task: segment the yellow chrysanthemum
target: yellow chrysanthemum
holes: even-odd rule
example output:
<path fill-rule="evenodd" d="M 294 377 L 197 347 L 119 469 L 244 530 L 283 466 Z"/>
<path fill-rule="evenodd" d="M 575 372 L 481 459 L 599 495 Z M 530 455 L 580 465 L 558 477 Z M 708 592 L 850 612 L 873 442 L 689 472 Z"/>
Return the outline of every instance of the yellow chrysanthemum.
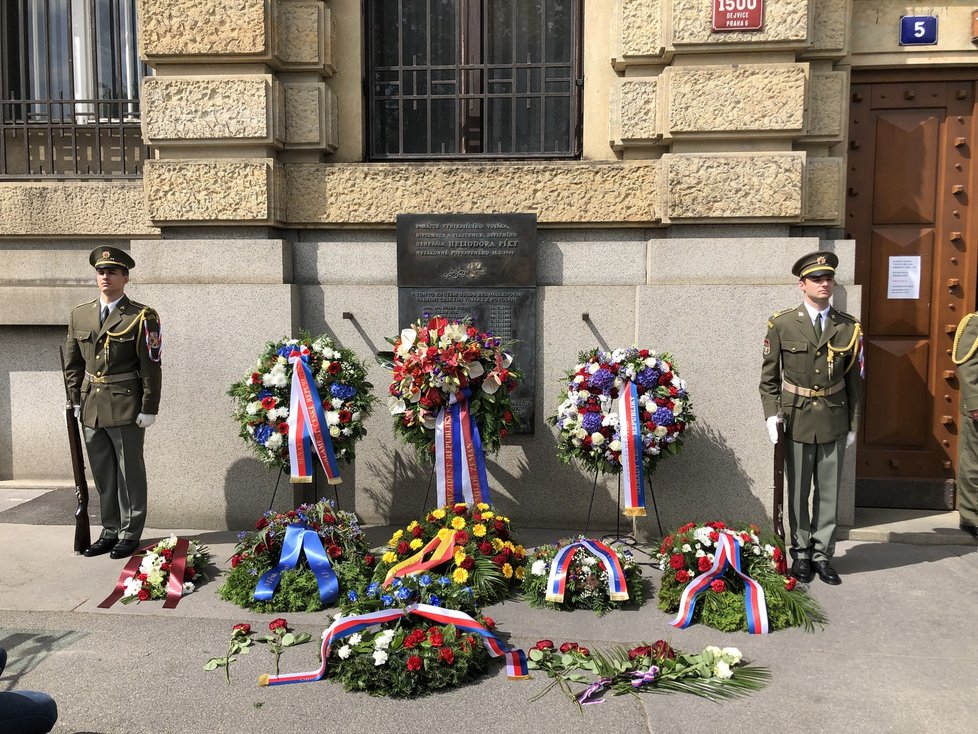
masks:
<path fill-rule="evenodd" d="M 396 547 L 400 539 L 403 535 L 403 530 L 397 530 L 392 536 L 388 543 L 388 545 L 392 548 Z"/>
<path fill-rule="evenodd" d="M 459 507 L 468 509 L 466 508 L 468 507 L 467 503 L 462 502 L 458 503 L 455 503 L 454 506 L 455 508 L 459 508 Z"/>
<path fill-rule="evenodd" d="M 453 559 L 456 565 L 460 565 L 466 556 L 465 549 L 460 548 L 455 551 Z"/>
<path fill-rule="evenodd" d="M 383 562 L 387 564 L 392 564 L 397 562 L 398 557 L 396 553 L 392 552 L 386 552 L 382 557 Z"/>
<path fill-rule="evenodd" d="M 494 538 L 492 542 L 493 547 L 497 552 L 502 550 L 505 546 L 505 544 L 502 540 L 498 538 Z"/>
<path fill-rule="evenodd" d="M 514 550 L 514 554 L 516 558 L 521 558 L 525 557 L 526 553 L 525 548 L 521 545 L 517 545 Z"/>
<path fill-rule="evenodd" d="M 456 516 L 452 519 L 451 523 L 451 527 L 456 530 L 460 530 L 464 529 L 466 525 L 465 520 L 461 517 Z"/>
<path fill-rule="evenodd" d="M 407 527 L 408 532 L 412 531 L 415 527 L 417 527 L 419 523 L 415 520 L 414 519 Z"/>
<path fill-rule="evenodd" d="M 487 511 L 482 513 L 482 516 L 484 520 L 489 520 L 494 519 L 495 515 L 492 511 Z"/>
<path fill-rule="evenodd" d="M 512 541 L 507 540 L 506 542 L 505 540 L 504 546 L 514 552 L 515 548 L 515 547 Z"/>
<path fill-rule="evenodd" d="M 468 572 L 464 569 L 460 568 L 456 568 L 452 576 L 453 581 L 460 584 L 465 582 L 469 576 Z"/>
<path fill-rule="evenodd" d="M 473 535 L 480 538 L 485 536 L 487 531 L 485 525 L 481 524 L 476 524 L 472 529 Z"/>
<path fill-rule="evenodd" d="M 525 566 L 520 566 L 515 570 L 515 574 L 517 579 L 522 581 L 524 577 L 525 573 Z"/>
<path fill-rule="evenodd" d="M 489 509 L 489 505 L 483 502 L 479 502 L 476 506 L 480 511 L 484 511 L 488 509 Z"/>
<path fill-rule="evenodd" d="M 432 511 L 432 516 L 437 519 L 441 519 L 445 517 L 445 510 L 440 508 L 439 508 Z"/>
<path fill-rule="evenodd" d="M 422 547 L 423 541 L 418 538 L 414 538 L 410 543 L 410 547 L 412 550 L 416 550 Z"/>
<path fill-rule="evenodd" d="M 514 572 L 513 568 L 509 563 L 505 563 L 502 568 L 503 575 L 507 578 L 511 578 Z"/>

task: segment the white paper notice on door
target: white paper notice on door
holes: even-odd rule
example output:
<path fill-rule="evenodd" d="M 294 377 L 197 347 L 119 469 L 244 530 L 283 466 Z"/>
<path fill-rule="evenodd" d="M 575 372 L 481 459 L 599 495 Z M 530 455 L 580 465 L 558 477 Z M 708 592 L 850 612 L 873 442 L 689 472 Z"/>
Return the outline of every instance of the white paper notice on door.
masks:
<path fill-rule="evenodd" d="M 893 300 L 914 300 L 920 298 L 921 256 L 890 256 L 889 261 L 889 266 L 887 298 Z"/>

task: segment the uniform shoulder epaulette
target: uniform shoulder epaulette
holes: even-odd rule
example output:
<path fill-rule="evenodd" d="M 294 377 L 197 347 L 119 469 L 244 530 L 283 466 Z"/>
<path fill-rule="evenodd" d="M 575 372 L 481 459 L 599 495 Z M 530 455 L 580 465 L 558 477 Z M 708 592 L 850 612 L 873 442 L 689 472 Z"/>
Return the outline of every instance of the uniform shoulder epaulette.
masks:
<path fill-rule="evenodd" d="M 158 313 L 154 308 L 138 302 L 130 300 L 130 304 L 139 311 L 144 311 L 147 317 L 152 318 L 158 318 Z"/>
<path fill-rule="evenodd" d="M 99 299 L 95 298 L 88 301 L 84 302 L 78 304 L 73 307 L 73 310 L 85 306 L 93 305 Z"/>
<path fill-rule="evenodd" d="M 769 329 L 774 328 L 774 320 L 783 315 L 795 311 L 794 307 L 789 307 L 789 308 L 776 312 L 770 316 L 767 322 L 767 326 Z"/>
<path fill-rule="evenodd" d="M 853 323 L 859 323 L 859 319 L 849 314 L 840 310 L 835 309 L 837 314 L 843 318 Z"/>

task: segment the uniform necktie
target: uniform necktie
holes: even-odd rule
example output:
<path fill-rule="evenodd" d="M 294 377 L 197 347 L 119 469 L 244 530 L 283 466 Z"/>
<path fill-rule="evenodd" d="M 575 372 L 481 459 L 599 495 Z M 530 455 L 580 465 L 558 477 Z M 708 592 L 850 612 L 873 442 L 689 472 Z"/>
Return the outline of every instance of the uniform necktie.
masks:
<path fill-rule="evenodd" d="M 102 305 L 100 312 L 100 326 L 104 324 L 105 319 L 106 319 L 108 314 L 108 310 L 109 310 L 107 305 Z"/>
<path fill-rule="evenodd" d="M 814 325 L 814 329 L 816 337 L 820 340 L 822 333 L 822 314 L 818 313 L 815 318 Z"/>

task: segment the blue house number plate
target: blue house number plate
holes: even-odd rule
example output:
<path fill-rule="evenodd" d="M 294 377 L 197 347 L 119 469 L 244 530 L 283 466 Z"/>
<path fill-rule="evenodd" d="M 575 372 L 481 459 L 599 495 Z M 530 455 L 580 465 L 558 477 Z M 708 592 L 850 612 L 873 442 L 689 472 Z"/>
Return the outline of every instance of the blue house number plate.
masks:
<path fill-rule="evenodd" d="M 900 37 L 900 45 L 904 46 L 915 45 L 937 45 L 938 33 L 938 18 L 934 16 L 901 16 Z"/>

